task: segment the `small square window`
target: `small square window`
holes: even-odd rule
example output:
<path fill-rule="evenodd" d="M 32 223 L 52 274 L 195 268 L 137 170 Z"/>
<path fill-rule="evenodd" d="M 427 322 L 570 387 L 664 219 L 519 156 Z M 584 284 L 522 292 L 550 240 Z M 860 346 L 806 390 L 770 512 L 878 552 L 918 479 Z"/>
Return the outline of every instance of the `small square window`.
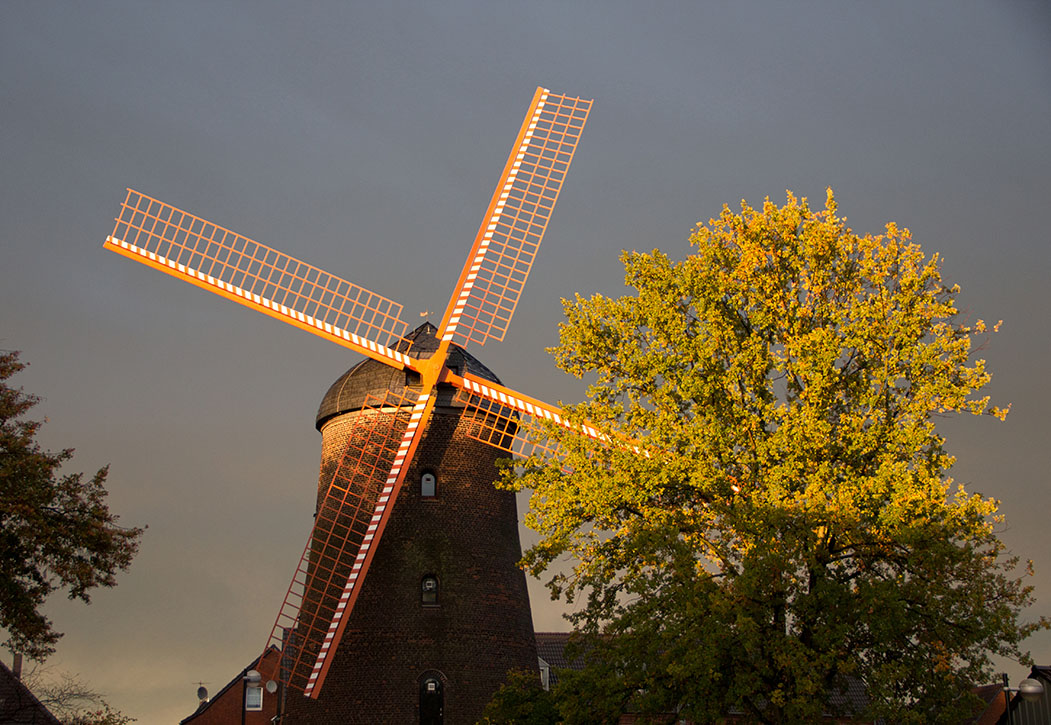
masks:
<path fill-rule="evenodd" d="M 438 605 L 438 581 L 436 577 L 432 575 L 426 575 L 421 581 L 421 603 L 425 605 Z"/>
<path fill-rule="evenodd" d="M 263 687 L 247 687 L 245 691 L 245 710 L 250 711 L 262 711 Z"/>

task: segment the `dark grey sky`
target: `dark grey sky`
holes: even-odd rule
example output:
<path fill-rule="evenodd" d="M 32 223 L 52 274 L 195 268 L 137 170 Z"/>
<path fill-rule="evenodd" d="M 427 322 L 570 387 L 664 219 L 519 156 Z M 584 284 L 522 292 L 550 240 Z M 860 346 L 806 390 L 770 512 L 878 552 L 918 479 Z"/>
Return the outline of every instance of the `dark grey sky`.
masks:
<path fill-rule="evenodd" d="M 786 188 L 820 202 L 829 184 L 854 229 L 877 234 L 888 220 L 908 226 L 926 251 L 944 255 L 944 276 L 962 284 L 961 304 L 972 316 L 1005 323 L 983 351 L 996 378 L 988 389 L 998 403 L 1014 403 L 1009 420 L 945 420 L 957 480 L 1004 503 L 1003 537 L 1017 554 L 1035 559 L 1040 613 L 1051 600 L 1049 501 L 1049 235 L 1046 217 L 1051 190 L 1051 15 L 1045 2 L 565 3 L 129 2 L 53 3 L 7 0 L 0 13 L 0 348 L 21 350 L 32 365 L 16 382 L 44 397 L 45 445 L 76 446 L 78 471 L 111 463 L 111 504 L 128 524 L 149 524 L 140 556 L 116 589 L 98 593 L 90 608 L 56 601 L 49 611 L 65 632 L 55 664 L 79 672 L 140 722 L 173 722 L 193 711 L 196 680 L 218 689 L 263 646 L 310 525 L 320 446 L 312 421 L 323 391 L 358 358 L 328 343 L 101 250 L 127 185 L 168 201 L 404 303 L 408 322 L 429 308 L 438 322 L 535 86 L 596 99 L 592 116 L 507 341 L 478 353 L 512 387 L 550 401 L 579 399 L 581 387 L 558 373 L 542 349 L 556 340 L 561 296 L 620 291 L 619 250 L 661 248 L 681 258 L 690 227 L 742 199 L 783 201 Z M 539 629 L 562 629 L 558 608 L 536 587 L 533 616 Z M 1030 643 L 1037 661 L 1051 664 L 1051 636 Z"/>

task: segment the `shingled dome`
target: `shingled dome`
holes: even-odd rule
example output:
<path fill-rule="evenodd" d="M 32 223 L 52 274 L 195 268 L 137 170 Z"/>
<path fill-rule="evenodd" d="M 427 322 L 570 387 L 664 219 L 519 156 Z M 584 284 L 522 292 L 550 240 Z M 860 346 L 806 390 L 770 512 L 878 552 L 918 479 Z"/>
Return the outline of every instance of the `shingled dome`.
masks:
<path fill-rule="evenodd" d="M 367 394 L 380 395 L 389 390 L 398 394 L 407 394 L 413 388 L 419 389 L 420 381 L 419 374 L 406 370 L 400 370 L 371 358 L 367 358 L 343 374 L 330 386 L 321 403 L 316 418 L 316 427 L 319 431 L 327 421 L 336 416 L 362 408 Z M 429 358 L 438 349 L 437 328 L 428 322 L 415 329 L 393 347 L 400 352 L 408 352 L 412 357 Z M 458 346 L 451 345 L 447 365 L 457 374 L 468 372 L 495 383 L 501 383 L 497 376 L 477 359 Z"/>

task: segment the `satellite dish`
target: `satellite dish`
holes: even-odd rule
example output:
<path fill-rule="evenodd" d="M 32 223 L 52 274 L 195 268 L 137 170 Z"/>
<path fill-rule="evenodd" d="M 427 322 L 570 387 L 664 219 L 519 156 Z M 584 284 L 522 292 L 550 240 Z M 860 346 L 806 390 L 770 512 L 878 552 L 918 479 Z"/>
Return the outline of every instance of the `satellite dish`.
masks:
<path fill-rule="evenodd" d="M 206 701 L 208 698 L 208 693 L 207 689 L 203 686 L 199 686 L 197 690 L 197 696 L 200 701 Z"/>
<path fill-rule="evenodd" d="M 268 693 L 272 694 L 276 692 L 278 688 L 278 684 L 275 680 L 271 679 L 266 682 L 265 688 Z"/>

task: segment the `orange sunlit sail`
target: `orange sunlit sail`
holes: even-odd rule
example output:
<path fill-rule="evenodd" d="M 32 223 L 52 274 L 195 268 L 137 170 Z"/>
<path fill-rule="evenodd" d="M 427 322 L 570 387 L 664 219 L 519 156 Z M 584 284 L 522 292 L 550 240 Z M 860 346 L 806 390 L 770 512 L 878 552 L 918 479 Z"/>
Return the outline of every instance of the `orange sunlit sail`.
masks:
<path fill-rule="evenodd" d="M 267 643 L 283 649 L 282 672 L 263 673 L 309 695 L 321 689 L 330 654 L 334 651 L 393 506 L 410 457 L 404 440 L 413 436 L 420 419 L 420 408 L 426 401 L 389 392 L 383 397 L 368 395 L 338 466 L 333 472 L 317 513 L 313 528 Z"/>
<path fill-rule="evenodd" d="M 468 436 L 524 458 L 534 454 L 558 455 L 557 444 L 545 436 L 539 421 L 549 421 L 596 440 L 606 441 L 607 437 L 594 426 L 574 424 L 564 418 L 561 409 L 471 374 L 466 374 L 458 384 L 456 401 L 464 404 L 469 408 L 465 414 L 475 424 L 468 429 Z"/>
<path fill-rule="evenodd" d="M 503 339 L 533 263 L 589 113 L 592 101 L 553 93 L 538 87 L 504 169 L 440 328 L 439 338 L 463 345 L 472 342 L 482 345 L 489 339 Z"/>
<path fill-rule="evenodd" d="M 364 580 L 396 501 L 436 399 L 432 389 L 426 389 L 413 398 L 398 396 L 388 390 L 387 399 L 399 398 L 406 404 L 411 403 L 405 427 L 397 446 L 394 458 L 383 487 L 370 523 L 370 532 L 366 534 L 343 588 L 339 603 L 331 619 L 328 632 L 315 661 L 306 686 L 302 692 L 309 697 L 317 697 L 321 690 L 335 651 L 341 639 Z"/>
<path fill-rule="evenodd" d="M 400 319 L 402 305 L 220 226 L 128 188 L 113 231 L 104 244 L 106 248 L 249 307 L 380 360 L 399 367 L 406 365 L 405 356 L 389 346 L 404 335 L 408 325 Z"/>
<path fill-rule="evenodd" d="M 467 374 L 462 377 L 450 377 L 450 381 L 458 387 L 454 400 L 468 407 L 464 415 L 472 424 L 466 431 L 469 437 L 521 457 L 536 455 L 560 457 L 558 442 L 548 436 L 542 422 L 553 423 L 579 435 L 647 457 L 649 453 L 636 442 L 616 433 L 608 435 L 590 422 L 573 422 L 564 416 L 562 409 L 472 374 Z"/>

